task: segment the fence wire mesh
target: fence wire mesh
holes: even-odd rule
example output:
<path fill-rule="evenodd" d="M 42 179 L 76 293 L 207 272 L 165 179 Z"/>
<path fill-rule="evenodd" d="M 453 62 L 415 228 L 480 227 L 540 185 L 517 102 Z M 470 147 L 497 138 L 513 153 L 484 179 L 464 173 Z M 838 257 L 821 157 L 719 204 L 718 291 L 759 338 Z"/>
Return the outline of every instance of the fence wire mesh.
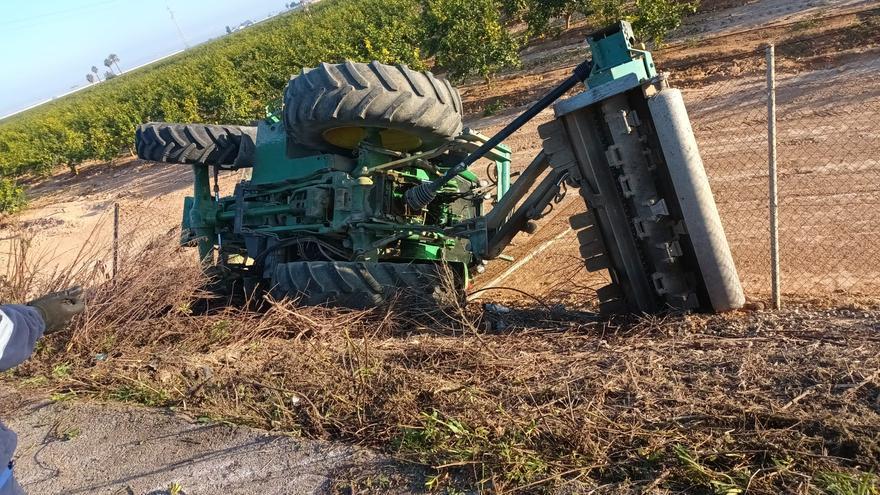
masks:
<path fill-rule="evenodd" d="M 694 66 L 672 71 L 672 84 L 683 89 L 690 117 L 716 201 L 744 288 L 751 295 L 763 295 L 770 292 L 770 265 L 768 201 L 767 101 L 764 54 L 763 49 L 733 57 L 704 61 Z"/>
<path fill-rule="evenodd" d="M 778 156 L 779 178 L 780 252 L 783 292 L 818 294 L 843 291 L 880 294 L 880 161 L 880 141 L 876 128 L 880 113 L 880 61 L 877 57 L 851 56 L 828 59 L 817 53 L 817 44 L 822 40 L 776 46 Z"/>
<path fill-rule="evenodd" d="M 840 292 L 880 295 L 880 227 L 880 141 L 875 128 L 880 112 L 880 61 L 875 57 L 836 53 L 832 58 L 822 50 L 822 39 L 776 45 L 776 114 L 780 261 L 783 293 L 792 296 L 814 296 Z M 767 83 L 765 48 L 731 57 L 702 61 L 673 74 L 673 81 L 683 86 L 690 115 L 741 278 L 748 294 L 762 296 L 770 291 Z"/>
<path fill-rule="evenodd" d="M 787 298 L 826 297 L 836 292 L 880 296 L 880 139 L 875 127 L 880 115 L 880 58 L 862 50 L 836 51 L 833 38 L 776 43 L 776 75 L 779 230 L 782 291 Z M 658 66 L 670 72 L 672 85 L 682 89 L 715 197 L 744 287 L 750 298 L 766 299 L 770 294 L 771 280 L 768 184 L 768 102 L 766 50 L 762 47 L 722 57 L 690 59 L 675 66 L 664 66 L 662 56 Z M 529 250 L 546 242 L 556 243 L 516 272 L 499 278 L 510 265 L 499 264 L 481 279 L 525 290 L 549 300 L 568 302 L 591 297 L 608 280 L 602 275 L 582 272 L 575 235 L 566 229 L 568 217 L 581 211 L 584 204 L 572 193 L 530 242 L 515 242 L 509 251 L 518 259 L 528 256 Z M 120 249 L 135 253 L 156 234 L 165 233 L 180 223 L 178 214 L 170 214 L 167 204 L 124 206 L 120 212 Z M 527 163 L 535 151 L 525 144 L 518 162 Z M 865 26 L 866 35 L 877 38 L 877 23 Z M 230 177 L 225 180 L 227 188 L 244 177 Z M 132 260 L 124 252 L 121 259 Z"/>
<path fill-rule="evenodd" d="M 854 295 L 880 296 L 880 135 L 875 129 L 880 113 L 880 57 L 875 56 L 880 40 L 880 12 L 873 10 L 858 14 L 860 23 L 829 29 L 817 37 L 805 33 L 823 21 L 798 22 L 781 32 L 781 38 L 762 41 L 752 32 L 743 34 L 742 50 L 715 57 L 708 48 L 691 57 L 669 57 L 675 61 L 665 64 L 663 53 L 658 54 L 658 66 L 669 73 L 672 85 L 682 89 L 703 159 L 744 288 L 752 299 L 768 299 L 771 291 L 770 202 L 769 198 L 767 45 L 775 42 L 777 171 L 781 289 L 785 300 L 821 299 L 833 301 Z M 550 300 L 578 300 L 606 282 L 600 276 L 584 276 L 577 271 L 577 242 L 573 234 L 567 234 L 520 273 L 506 278 L 505 284 L 529 289 Z M 553 238 L 565 222 L 550 217 L 530 245 L 539 245 Z M 584 206 L 575 200 L 559 212 L 560 216 L 578 213 Z M 740 35 L 731 35 L 725 45 L 736 46 Z M 556 285 L 538 279 L 557 279 Z"/>

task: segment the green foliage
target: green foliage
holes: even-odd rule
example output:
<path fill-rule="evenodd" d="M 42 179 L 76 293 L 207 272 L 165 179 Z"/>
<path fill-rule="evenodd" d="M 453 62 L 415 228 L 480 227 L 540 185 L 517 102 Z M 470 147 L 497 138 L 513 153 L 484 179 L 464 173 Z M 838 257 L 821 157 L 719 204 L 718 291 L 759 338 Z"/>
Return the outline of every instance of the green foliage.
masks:
<path fill-rule="evenodd" d="M 53 378 L 60 379 L 65 379 L 70 376 L 71 368 L 71 363 L 60 363 L 54 366 L 51 373 Z"/>
<path fill-rule="evenodd" d="M 434 34 L 428 41 L 429 50 L 436 55 L 437 63 L 449 72 L 451 77 L 458 80 L 471 75 L 481 75 L 488 83 L 491 77 L 501 68 L 519 66 L 518 45 L 502 22 L 498 3 L 494 0 L 427 0 L 425 16 L 428 32 Z"/>
<path fill-rule="evenodd" d="M 74 399 L 77 395 L 76 391 L 70 390 L 64 391 L 66 392 L 58 391 L 54 392 L 50 394 L 49 400 L 53 402 L 65 402 Z"/>
<path fill-rule="evenodd" d="M 134 381 L 132 385 L 126 385 L 120 387 L 109 394 L 110 398 L 118 401 L 136 403 L 153 407 L 163 407 L 170 404 L 171 400 L 168 390 L 154 388 L 143 382 Z"/>
<path fill-rule="evenodd" d="M 499 0 L 499 6 L 502 17 L 507 23 L 520 22 L 526 19 L 524 17 L 528 11 L 529 5 L 533 0 Z"/>
<path fill-rule="evenodd" d="M 424 5 L 420 0 L 326 0 L 306 11 L 290 13 L 243 32 L 212 42 L 151 66 L 101 83 L 58 101 L 5 121 L 0 127 L 0 210 L 9 211 L 20 206 L 24 194 L 12 179 L 24 175 L 45 176 L 55 168 L 64 165 L 73 168 L 87 160 L 108 160 L 133 149 L 134 130 L 139 123 L 154 121 L 246 124 L 264 115 L 266 103 L 279 98 L 291 74 L 322 62 L 334 63 L 348 59 L 362 61 L 378 60 L 385 63 L 403 63 L 417 69 L 426 69 L 425 54 L 426 24 L 423 19 Z M 475 33 L 464 33 L 460 25 L 455 33 L 480 42 L 495 39 L 509 42 L 509 38 L 497 22 L 486 26 L 495 30 L 483 39 Z M 437 55 L 453 67 L 462 67 L 471 62 L 473 51 L 456 52 Z M 515 49 L 502 54 L 496 47 L 483 54 L 479 67 L 482 72 L 494 70 L 491 56 L 515 56 Z"/>
<path fill-rule="evenodd" d="M 523 428 L 509 428 L 500 434 L 483 427 L 474 428 L 455 418 L 448 417 L 436 410 L 421 413 L 419 426 L 404 428 L 397 442 L 398 453 L 410 456 L 419 462 L 431 465 L 442 463 L 448 465 L 483 465 L 493 464 L 503 468 L 499 471 L 504 473 L 502 484 L 523 485 L 545 477 L 551 467 L 540 453 L 530 448 L 537 433 L 534 423 Z M 431 490 L 438 488 L 444 475 L 443 471 L 427 480 L 426 487 Z M 481 480 L 490 473 L 478 473 Z"/>
<path fill-rule="evenodd" d="M 60 433 L 59 438 L 63 441 L 70 441 L 80 436 L 82 432 L 80 428 L 75 427 Z"/>
<path fill-rule="evenodd" d="M 483 116 L 491 116 L 496 114 L 508 106 L 500 97 L 488 103 L 484 109 Z"/>
<path fill-rule="evenodd" d="M 6 178 L 0 178 L 0 211 L 5 212 L 15 212 L 25 205 L 26 200 L 23 188 L 18 185 L 14 180 Z"/>
<path fill-rule="evenodd" d="M 625 0 L 503 0 L 502 9 L 506 19 L 512 22 L 522 20 L 528 23 L 528 33 L 530 37 L 543 36 L 556 33 L 551 25 L 554 20 L 561 19 L 565 20 L 565 28 L 569 29 L 573 14 L 579 13 L 586 17 L 594 26 L 605 26 L 623 19 L 631 21 L 636 32 L 642 39 L 649 40 L 659 45 L 670 31 L 678 27 L 684 16 L 695 12 L 699 1 L 657 0 L 636 0 L 632 2 Z"/>
<path fill-rule="evenodd" d="M 591 0 L 592 16 L 594 23 L 600 26 L 606 26 L 625 18 L 633 19 L 627 9 L 629 3 L 625 0 Z"/>
<path fill-rule="evenodd" d="M 550 20 L 557 18 L 565 19 L 565 28 L 568 29 L 573 15 L 578 12 L 586 16 L 590 15 L 593 9 L 592 0 L 527 0 L 527 11 L 524 17 L 525 21 L 529 24 L 529 34 L 532 36 L 541 36 L 549 32 Z"/>
<path fill-rule="evenodd" d="M 695 13 L 698 6 L 698 1 L 688 2 L 682 2 L 674 0 L 635 0 L 635 14 L 633 20 L 633 27 L 636 33 L 640 38 L 652 41 L 659 46 L 663 41 L 668 33 L 680 26 L 682 19 L 685 15 Z"/>
<path fill-rule="evenodd" d="M 701 486 L 710 490 L 714 495 L 739 495 L 744 493 L 752 474 L 742 469 L 735 470 L 730 473 L 714 469 L 683 445 L 675 445 L 672 450 L 684 469 L 684 475 L 692 481 L 695 486 Z"/>
<path fill-rule="evenodd" d="M 108 160 L 133 149 L 134 130 L 139 123 L 150 121 L 168 121 L 246 124 L 264 115 L 265 103 L 279 97 L 291 74 L 322 62 L 338 62 L 347 59 L 409 64 L 415 68 L 424 68 L 421 44 L 424 38 L 421 4 L 416 0 L 326 0 L 308 11 L 288 14 L 259 26 L 188 51 L 175 57 L 90 87 L 66 98 L 4 121 L 0 126 L 0 211 L 10 211 L 21 206 L 24 194 L 13 178 L 25 175 L 45 176 L 55 168 L 64 165 L 72 167 L 89 160 Z"/>

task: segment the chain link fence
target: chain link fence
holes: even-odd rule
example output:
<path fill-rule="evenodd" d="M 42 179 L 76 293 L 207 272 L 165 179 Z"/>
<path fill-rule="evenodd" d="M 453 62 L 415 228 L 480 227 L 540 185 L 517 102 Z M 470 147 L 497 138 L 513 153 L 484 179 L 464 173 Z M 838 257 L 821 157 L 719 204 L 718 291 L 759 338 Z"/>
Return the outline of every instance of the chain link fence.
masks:
<path fill-rule="evenodd" d="M 726 46 L 742 45 L 742 50 L 715 57 L 710 48 L 698 50 L 698 56 L 680 57 L 667 64 L 661 51 L 657 56 L 658 66 L 669 74 L 672 85 L 682 89 L 703 159 L 744 288 L 751 299 L 770 300 L 774 273 L 771 254 L 768 61 L 767 47 L 775 42 L 775 121 L 779 279 L 783 302 L 801 300 L 841 301 L 854 296 L 880 297 L 880 134 L 875 127 L 880 118 L 880 58 L 875 54 L 880 41 L 880 12 L 874 10 L 859 14 L 860 24 L 830 30 L 816 37 L 800 32 L 820 24 L 820 20 L 789 26 L 780 40 L 760 40 L 760 33 L 733 34 L 725 40 Z M 579 268 L 575 234 L 564 232 L 567 217 L 582 210 L 583 204 L 575 199 L 546 219 L 527 247 L 555 244 L 515 273 L 491 281 L 526 290 L 550 301 L 582 301 L 608 281 L 599 274 L 587 274 Z M 528 256 L 528 249 L 519 249 L 516 242 L 510 249 L 515 257 Z"/>
<path fill-rule="evenodd" d="M 781 292 L 791 297 L 812 297 L 840 293 L 880 295 L 880 161 L 880 140 L 874 123 L 880 118 L 880 59 L 859 52 L 826 54 L 822 49 L 822 39 L 776 45 L 775 78 L 779 248 Z M 730 57 L 704 61 L 679 71 L 690 115 L 743 284 L 750 295 L 763 296 L 770 292 L 772 275 L 770 224 L 767 49 L 762 49 Z"/>
<path fill-rule="evenodd" d="M 820 40 L 809 42 L 777 46 L 776 51 L 777 92 L 777 137 L 779 177 L 780 253 L 783 292 L 822 294 L 841 291 L 874 294 L 880 293 L 880 142 L 876 125 L 880 117 L 880 59 L 876 56 L 840 56 L 832 60 L 811 56 Z"/>
<path fill-rule="evenodd" d="M 838 49 L 834 37 L 776 43 L 775 72 L 779 255 L 782 299 L 835 298 L 835 294 L 880 296 L 880 137 L 875 122 L 880 121 L 880 59 L 868 49 Z M 746 292 L 751 298 L 769 299 L 772 279 L 768 145 L 768 80 L 766 48 L 762 47 L 723 57 L 687 60 L 676 66 L 665 66 L 661 57 L 658 66 L 669 71 L 672 84 L 682 90 L 735 260 Z M 522 289 L 550 300 L 575 301 L 590 297 L 607 281 L 601 275 L 584 273 L 577 252 L 577 239 L 567 228 L 567 218 L 584 208 L 579 199 L 561 206 L 530 242 L 514 243 L 509 252 L 520 260 L 537 246 L 553 245 L 508 276 L 509 265 L 500 264 L 478 282 L 491 281 Z M 164 234 L 179 224 L 179 210 L 156 204 L 122 208 L 119 214 L 119 250 L 134 254 L 157 234 Z M 865 36 L 877 38 L 879 32 L 876 22 L 863 28 Z M 132 260 L 124 252 L 121 259 Z"/>
<path fill-rule="evenodd" d="M 182 208 L 182 200 L 176 211 L 170 210 L 167 205 L 152 205 L 148 204 L 134 205 L 124 205 L 116 203 L 110 207 L 108 213 L 114 223 L 113 231 L 110 236 L 111 242 L 111 265 L 115 271 L 121 268 L 122 264 L 148 262 L 150 260 L 140 260 L 139 256 L 148 251 L 152 243 L 173 241 L 180 238 L 177 232 L 182 218 L 179 212 Z M 193 255 L 194 262 L 198 260 L 197 256 Z"/>
<path fill-rule="evenodd" d="M 672 84 L 683 89 L 685 100 L 716 201 L 744 288 L 749 295 L 769 293 L 771 276 L 769 236 L 768 196 L 767 97 L 763 51 L 755 51 L 741 56 L 707 61 L 680 71 L 672 70 Z"/>

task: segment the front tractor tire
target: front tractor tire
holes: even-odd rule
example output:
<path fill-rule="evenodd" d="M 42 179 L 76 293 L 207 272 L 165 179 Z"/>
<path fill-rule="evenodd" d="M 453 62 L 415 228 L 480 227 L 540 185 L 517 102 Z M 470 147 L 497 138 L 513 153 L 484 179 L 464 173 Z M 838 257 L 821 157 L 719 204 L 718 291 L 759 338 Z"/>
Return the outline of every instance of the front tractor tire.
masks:
<path fill-rule="evenodd" d="M 225 168 L 237 168 L 253 165 L 257 127 L 225 125 L 186 124 L 160 123 L 148 123 L 138 126 L 136 133 L 136 146 L 138 157 L 144 160 L 169 163 L 219 166 Z"/>

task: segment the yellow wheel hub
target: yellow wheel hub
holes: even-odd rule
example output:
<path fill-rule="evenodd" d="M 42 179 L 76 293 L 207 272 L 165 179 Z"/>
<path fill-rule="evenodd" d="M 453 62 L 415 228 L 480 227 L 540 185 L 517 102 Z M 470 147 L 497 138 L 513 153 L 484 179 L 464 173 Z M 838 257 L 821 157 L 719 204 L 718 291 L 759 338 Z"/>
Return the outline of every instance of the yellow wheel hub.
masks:
<path fill-rule="evenodd" d="M 408 132 L 394 129 L 382 129 L 378 132 L 381 142 L 381 146 L 387 149 L 404 152 L 415 150 L 422 146 L 422 140 L 417 136 Z M 340 127 L 329 129 L 323 133 L 323 138 L 329 143 L 335 146 L 346 149 L 354 149 L 367 135 L 367 127 L 348 126 L 350 127 Z"/>

